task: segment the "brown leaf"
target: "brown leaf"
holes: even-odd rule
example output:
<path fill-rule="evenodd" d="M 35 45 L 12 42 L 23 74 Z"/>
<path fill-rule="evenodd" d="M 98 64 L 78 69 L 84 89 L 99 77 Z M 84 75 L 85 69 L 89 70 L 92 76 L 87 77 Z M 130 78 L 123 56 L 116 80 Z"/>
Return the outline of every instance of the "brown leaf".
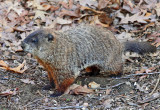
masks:
<path fill-rule="evenodd" d="M 98 5 L 98 9 L 100 10 L 106 7 L 107 5 L 107 3 L 108 5 L 110 1 L 108 0 L 99 0 Z"/>
<path fill-rule="evenodd" d="M 58 3 L 64 7 L 64 8 L 69 9 L 68 4 L 66 2 L 62 1 L 61 1 Z"/>
<path fill-rule="evenodd" d="M 150 16 L 145 16 L 145 14 L 135 13 L 137 14 L 132 15 L 134 16 L 129 16 L 129 14 L 125 15 L 127 16 L 123 18 L 122 17 L 120 23 L 118 24 L 126 24 L 130 22 L 133 23 L 136 21 L 140 23 L 147 23 L 146 20 L 149 20 Z"/>
<path fill-rule="evenodd" d="M 108 24 L 104 24 L 99 21 L 98 16 L 99 15 L 95 16 L 94 15 L 94 20 L 95 24 L 101 25 L 101 26 L 105 27 L 109 27 L 109 25 Z"/>
<path fill-rule="evenodd" d="M 71 24 L 72 22 L 72 20 L 68 19 L 63 19 L 59 17 L 57 17 L 55 22 L 58 24 L 63 24 L 61 25 L 66 24 Z"/>
<path fill-rule="evenodd" d="M 159 15 L 160 17 L 160 3 L 157 3 L 155 9 L 158 17 Z"/>
<path fill-rule="evenodd" d="M 69 7 L 68 5 L 69 9 L 72 9 L 73 5 L 73 0 L 69 0 Z"/>
<path fill-rule="evenodd" d="M 99 15 L 98 18 L 101 23 L 110 25 L 113 21 L 113 19 L 112 19 L 105 14 L 107 13 L 103 13 Z"/>
<path fill-rule="evenodd" d="M 80 5 L 85 6 L 92 6 L 97 7 L 98 5 L 97 1 L 95 0 L 76 0 L 80 2 Z"/>
<path fill-rule="evenodd" d="M 106 95 L 109 95 L 111 91 L 111 89 L 107 89 L 106 91 Z"/>
<path fill-rule="evenodd" d="M 42 7 L 45 9 L 42 9 L 46 11 L 49 10 L 51 7 L 51 5 L 42 5 Z"/>
<path fill-rule="evenodd" d="M 101 14 L 105 12 L 101 11 L 98 11 L 88 7 L 81 6 L 81 8 L 79 9 L 87 11 L 91 11 L 97 14 Z"/>
<path fill-rule="evenodd" d="M 16 89 L 9 89 L 5 91 L 0 93 L 0 96 L 5 96 L 16 95 L 18 90 L 18 88 L 14 88 Z"/>
<path fill-rule="evenodd" d="M 82 86 L 74 84 L 71 86 L 70 86 L 68 90 L 66 90 L 68 91 L 64 93 L 66 93 L 79 95 L 79 94 L 83 95 L 84 94 L 88 94 L 93 92 L 93 90 L 87 88 L 87 86 Z"/>
<path fill-rule="evenodd" d="M 144 73 L 146 69 L 143 68 L 139 71 L 134 72 L 137 74 L 140 73 Z"/>
<path fill-rule="evenodd" d="M 58 10 L 60 8 L 56 6 L 51 5 L 53 6 L 50 7 L 50 9 L 52 12 Z"/>
<path fill-rule="evenodd" d="M 25 59 L 22 64 L 21 64 L 17 67 L 13 68 L 9 67 L 3 60 L 0 60 L 0 66 L 3 66 L 1 67 L 0 68 L 3 69 L 15 72 L 16 73 L 23 73 L 27 68 Z"/>
<path fill-rule="evenodd" d="M 8 65 L 2 60 L 0 60 L 0 66 L 5 67 L 3 68 L 8 68 Z"/>
<path fill-rule="evenodd" d="M 75 11 L 62 10 L 59 14 L 60 17 L 67 16 L 76 17 L 80 17 L 81 16 L 80 13 L 78 13 Z"/>

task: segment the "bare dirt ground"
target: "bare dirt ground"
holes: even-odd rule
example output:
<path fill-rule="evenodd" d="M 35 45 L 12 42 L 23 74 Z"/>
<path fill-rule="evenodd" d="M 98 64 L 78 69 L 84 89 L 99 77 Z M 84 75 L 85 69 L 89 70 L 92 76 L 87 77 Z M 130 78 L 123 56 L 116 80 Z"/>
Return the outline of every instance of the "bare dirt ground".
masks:
<path fill-rule="evenodd" d="M 81 95 L 72 95 L 66 94 L 56 98 L 50 97 L 51 91 L 46 91 L 42 90 L 43 86 L 49 83 L 47 77 L 45 70 L 40 66 L 38 64 L 33 58 L 29 58 L 21 54 L 14 54 L 18 57 L 14 60 L 5 60 L 14 66 L 18 62 L 22 62 L 26 58 L 28 68 L 24 74 L 18 74 L 0 69 L 0 91 L 4 91 L 8 89 L 11 91 L 16 91 L 15 95 L 0 96 L 0 108 L 7 110 L 23 110 L 21 109 L 30 110 L 34 110 L 39 109 L 37 110 L 50 109 L 83 109 L 81 108 L 88 109 L 94 109 L 98 110 L 103 109 L 108 109 L 125 110 L 132 109 L 136 110 L 140 109 L 153 110 L 158 110 L 160 107 L 159 88 L 159 84 L 157 85 L 158 79 L 158 74 L 146 75 L 139 75 L 126 77 L 126 73 L 120 77 L 114 78 L 116 77 L 106 77 L 90 76 L 92 77 L 86 76 L 80 76 L 75 83 L 79 83 L 83 85 L 87 85 L 93 81 L 100 84 L 101 88 L 93 91 L 95 92 L 91 94 Z M 148 68 L 158 64 L 160 57 L 155 57 L 146 56 L 144 57 L 134 59 L 135 62 L 126 62 L 125 66 L 126 72 L 128 68 L 132 74 L 136 71 L 141 69 L 141 66 Z M 20 79 L 28 79 L 34 82 L 34 84 L 29 84 L 25 83 Z M 13 54 L 9 55 L 9 57 L 15 55 Z M 156 67 L 157 71 L 160 69 Z M 153 94 L 150 93 L 153 91 Z M 156 85 L 156 89 L 154 89 Z"/>

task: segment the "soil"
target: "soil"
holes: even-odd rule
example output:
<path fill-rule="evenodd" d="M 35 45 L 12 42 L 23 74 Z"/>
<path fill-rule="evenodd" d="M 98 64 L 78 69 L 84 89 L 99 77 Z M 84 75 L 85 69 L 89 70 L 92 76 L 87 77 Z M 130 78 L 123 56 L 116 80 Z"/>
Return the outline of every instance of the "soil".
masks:
<path fill-rule="evenodd" d="M 14 95 L 0 96 L 0 109 L 7 110 L 33 110 L 56 109 L 73 109 L 77 110 L 81 109 L 88 110 L 102 110 L 106 109 L 115 110 L 130 110 L 128 109 L 137 110 L 143 110 L 141 109 L 150 110 L 156 110 L 160 109 L 160 87 L 159 83 L 154 91 L 153 90 L 155 87 L 158 80 L 158 74 L 146 75 L 141 75 L 133 76 L 128 78 L 124 77 L 130 74 L 134 74 L 138 70 L 139 70 L 143 67 L 148 68 L 152 67 L 156 65 L 158 67 L 153 71 L 155 72 L 159 70 L 159 65 L 160 57 L 155 57 L 147 55 L 139 57 L 132 58 L 133 62 L 125 61 L 124 68 L 124 74 L 120 77 L 115 77 L 87 76 L 83 75 L 77 78 L 77 81 L 74 83 L 79 83 L 82 85 L 86 85 L 93 81 L 101 85 L 101 89 L 95 89 L 93 94 L 75 95 L 65 94 L 59 97 L 50 97 L 50 94 L 55 90 L 45 91 L 47 90 L 42 90 L 43 86 L 47 85 L 49 82 L 47 78 L 47 74 L 43 67 L 38 64 L 36 60 L 29 55 L 22 52 L 16 53 L 11 53 L 7 56 L 4 56 L 4 51 L 1 51 L 3 60 L 11 65 L 16 67 L 20 62 L 21 64 L 25 58 L 28 68 L 23 74 L 19 74 L 4 70 L 0 68 L 0 91 L 2 92 L 10 89 L 14 91 L 16 88 L 16 94 Z M 21 81 L 21 79 L 29 79 L 35 83 L 33 84 L 28 84 Z M 153 98 L 154 95 L 157 98 Z M 149 94 L 152 92 L 153 91 L 153 94 Z M 15 58 L 13 61 L 13 57 Z"/>

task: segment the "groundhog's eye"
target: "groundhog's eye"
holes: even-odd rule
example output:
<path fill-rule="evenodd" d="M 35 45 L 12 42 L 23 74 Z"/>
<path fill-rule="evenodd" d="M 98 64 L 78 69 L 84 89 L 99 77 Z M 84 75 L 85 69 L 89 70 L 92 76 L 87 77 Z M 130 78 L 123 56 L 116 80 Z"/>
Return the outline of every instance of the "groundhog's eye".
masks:
<path fill-rule="evenodd" d="M 38 43 L 38 39 L 36 38 L 32 38 L 32 43 Z"/>
<path fill-rule="evenodd" d="M 48 41 L 53 41 L 54 38 L 52 34 L 48 34 L 47 37 L 48 37 Z"/>

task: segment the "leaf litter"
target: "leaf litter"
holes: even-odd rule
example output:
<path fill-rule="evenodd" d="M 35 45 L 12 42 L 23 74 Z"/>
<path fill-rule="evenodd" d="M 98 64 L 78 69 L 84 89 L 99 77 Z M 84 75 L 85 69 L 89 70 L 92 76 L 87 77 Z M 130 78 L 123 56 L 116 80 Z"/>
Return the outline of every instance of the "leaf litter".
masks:
<path fill-rule="evenodd" d="M 124 76 L 127 74 L 136 75 L 126 79 L 120 78 L 92 77 L 80 76 L 75 83 L 79 84 L 72 88 L 69 93 L 56 98 L 49 97 L 50 92 L 41 90 L 42 86 L 48 83 L 46 72 L 29 54 L 25 54 L 20 46 L 21 41 L 30 33 L 41 27 L 46 28 L 52 28 L 58 30 L 64 30 L 82 23 L 86 23 L 101 26 L 110 30 L 115 34 L 117 38 L 123 42 L 128 40 L 149 41 L 159 48 L 160 42 L 159 38 L 160 34 L 159 28 L 160 26 L 159 20 L 160 12 L 160 4 L 158 0 L 123 0 L 125 1 L 117 0 L 59 0 L 14 0 L 16 1 L 8 0 L 0 1 L 0 74 L 0 98 L 1 96 L 0 104 L 0 108 L 5 109 L 26 109 L 30 110 L 35 109 L 45 109 L 51 107 L 59 109 L 67 108 L 104 109 L 158 109 L 160 104 L 159 93 L 159 78 L 157 73 L 159 72 L 160 58 L 158 52 L 153 55 L 141 56 L 133 55 L 133 57 L 127 57 L 124 66 Z M 135 74 L 146 73 L 145 75 L 137 75 Z M 12 73 L 19 73 L 22 75 L 16 74 Z M 87 87 L 93 88 L 91 90 Z M 76 95 L 69 95 L 71 94 L 78 94 Z M 147 74 L 152 73 L 154 74 Z"/>

